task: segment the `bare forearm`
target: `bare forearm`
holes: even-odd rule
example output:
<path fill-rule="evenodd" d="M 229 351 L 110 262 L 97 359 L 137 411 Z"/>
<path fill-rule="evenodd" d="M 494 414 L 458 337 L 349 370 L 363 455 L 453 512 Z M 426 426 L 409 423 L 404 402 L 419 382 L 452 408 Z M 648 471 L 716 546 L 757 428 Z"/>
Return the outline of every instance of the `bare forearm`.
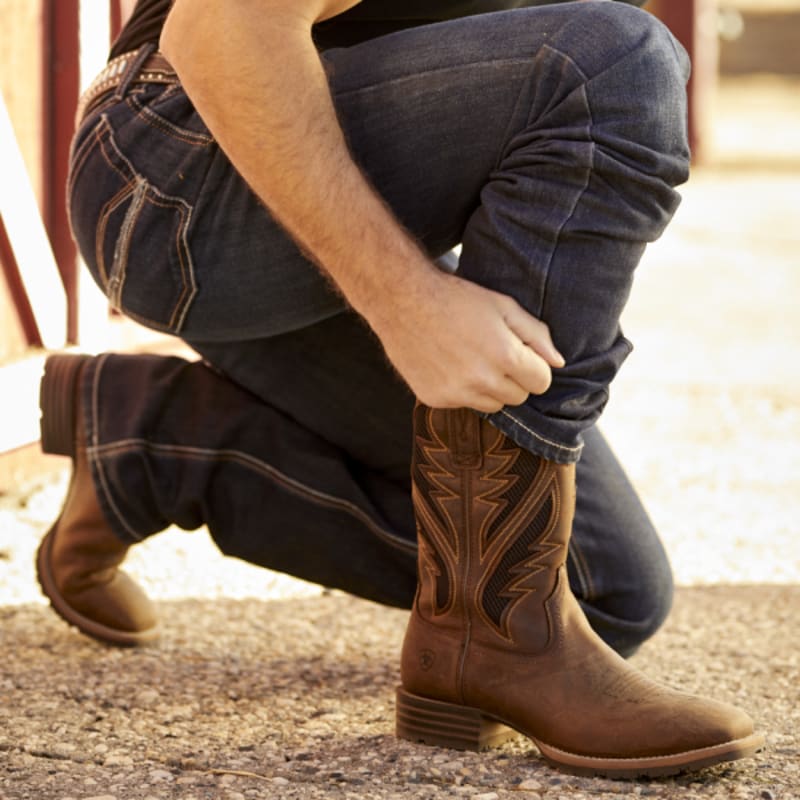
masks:
<path fill-rule="evenodd" d="M 293 4 L 260 0 L 192 0 L 177 0 L 161 43 L 182 79 L 185 88 L 214 135 L 249 184 L 291 234 L 327 272 L 353 306 L 367 317 L 375 311 L 375 298 L 392 292 L 392 282 L 409 279 L 409 272 L 433 269 L 414 241 L 401 228 L 353 162 L 338 122 L 322 65 L 311 39 L 312 18 Z M 191 22 L 183 16 L 192 13 Z"/>
<path fill-rule="evenodd" d="M 547 326 L 527 314 L 512 299 L 438 271 L 411 236 L 405 232 L 353 162 L 340 127 L 322 64 L 310 38 L 312 23 L 357 4 L 352 0 L 176 0 L 164 30 L 161 47 L 176 69 L 190 98 L 232 163 L 293 237 L 330 276 L 353 307 L 365 317 L 380 339 L 390 360 L 423 402 L 439 407 L 466 406 L 488 411 L 523 402 L 530 392 L 544 392 L 551 381 L 550 367 L 564 363 L 552 344 Z"/>

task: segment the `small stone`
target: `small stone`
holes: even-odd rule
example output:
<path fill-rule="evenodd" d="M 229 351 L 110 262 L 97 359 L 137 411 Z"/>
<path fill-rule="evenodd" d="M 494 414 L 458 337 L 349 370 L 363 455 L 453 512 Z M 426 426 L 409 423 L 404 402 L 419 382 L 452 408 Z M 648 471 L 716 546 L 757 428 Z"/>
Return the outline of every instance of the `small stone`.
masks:
<path fill-rule="evenodd" d="M 97 796 L 86 798 L 84 800 L 117 800 L 117 797 L 114 795 L 100 795 L 102 796 Z"/>
<path fill-rule="evenodd" d="M 527 779 L 518 784 L 517 789 L 521 791 L 539 791 L 543 788 L 540 782 L 534 779 Z"/>
<path fill-rule="evenodd" d="M 136 695 L 136 704 L 141 707 L 152 707 L 159 701 L 160 697 L 159 693 L 155 690 L 151 689 L 145 689 Z"/>
<path fill-rule="evenodd" d="M 104 758 L 104 766 L 111 767 L 129 767 L 133 766 L 133 759 L 129 756 L 117 753 L 113 753 Z"/>
<path fill-rule="evenodd" d="M 495 792 L 491 792 L 489 793 L 481 794 L 473 796 L 473 800 L 499 800 L 499 795 Z"/>
<path fill-rule="evenodd" d="M 291 782 L 287 779 L 279 776 L 272 779 L 272 784 L 279 786 L 286 786 Z"/>
<path fill-rule="evenodd" d="M 149 776 L 150 780 L 154 782 L 168 781 L 172 781 L 174 777 L 172 773 L 168 771 L 160 769 L 155 769 L 150 771 Z"/>
<path fill-rule="evenodd" d="M 761 793 L 760 797 L 764 800 L 775 800 L 775 797 L 773 793 L 769 790 L 763 790 Z"/>

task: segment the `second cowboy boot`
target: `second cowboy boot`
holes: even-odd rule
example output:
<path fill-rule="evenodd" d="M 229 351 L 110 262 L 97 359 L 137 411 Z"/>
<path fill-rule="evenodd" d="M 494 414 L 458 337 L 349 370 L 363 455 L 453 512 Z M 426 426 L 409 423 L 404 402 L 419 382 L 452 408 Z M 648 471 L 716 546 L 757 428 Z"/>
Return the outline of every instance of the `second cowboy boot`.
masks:
<path fill-rule="evenodd" d="M 47 359 L 40 395 L 42 415 L 42 449 L 47 453 L 72 456 L 73 471 L 67 497 L 60 516 L 42 541 L 37 554 L 37 574 L 43 591 L 59 615 L 84 633 L 106 643 L 124 646 L 131 646 L 148 643 L 158 637 L 159 631 L 156 615 L 150 600 L 133 580 L 118 568 L 130 547 L 118 538 L 108 524 L 99 505 L 87 458 L 84 428 L 81 419 L 79 396 L 80 375 L 89 357 L 83 356 L 59 355 Z"/>
<path fill-rule="evenodd" d="M 764 744 L 748 716 L 733 707 L 675 691 L 650 681 L 621 658 L 593 632 L 569 587 L 565 565 L 575 503 L 574 465 L 557 465 L 522 449 L 473 412 L 465 410 L 441 411 L 419 406 L 415 410 L 415 442 L 412 478 L 419 539 L 419 585 L 402 652 L 402 684 L 397 695 L 397 733 L 402 738 L 445 747 L 476 749 L 500 743 L 519 732 L 531 738 L 549 763 L 571 773 L 624 778 L 666 775 L 749 756 Z"/>

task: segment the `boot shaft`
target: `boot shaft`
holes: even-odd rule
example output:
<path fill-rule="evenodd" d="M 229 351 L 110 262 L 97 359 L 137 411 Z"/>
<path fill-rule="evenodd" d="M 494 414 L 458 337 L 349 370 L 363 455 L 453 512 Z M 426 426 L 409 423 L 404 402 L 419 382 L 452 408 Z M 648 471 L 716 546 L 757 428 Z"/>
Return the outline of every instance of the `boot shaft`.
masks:
<path fill-rule="evenodd" d="M 419 539 L 419 587 L 414 613 L 438 627 L 460 632 L 469 626 L 471 640 L 493 646 L 515 646 L 534 653 L 546 647 L 552 634 L 544 605 L 556 585 L 558 572 L 565 563 L 574 510 L 574 465 L 556 465 L 521 448 L 471 410 L 434 410 L 418 404 L 414 414 L 415 442 L 412 464 L 413 496 Z"/>

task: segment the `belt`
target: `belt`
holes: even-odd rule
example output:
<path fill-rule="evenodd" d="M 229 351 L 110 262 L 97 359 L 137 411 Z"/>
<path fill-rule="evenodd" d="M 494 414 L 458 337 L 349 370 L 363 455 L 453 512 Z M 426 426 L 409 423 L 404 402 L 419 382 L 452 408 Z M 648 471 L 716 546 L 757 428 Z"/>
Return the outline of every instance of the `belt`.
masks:
<path fill-rule="evenodd" d="M 112 58 L 80 97 L 76 113 L 76 124 L 78 124 L 114 90 L 120 85 L 125 78 L 129 66 L 137 54 L 137 50 Z M 130 80 L 131 84 L 144 83 L 178 84 L 177 74 L 162 54 L 155 52 L 145 60 L 135 75 Z"/>

